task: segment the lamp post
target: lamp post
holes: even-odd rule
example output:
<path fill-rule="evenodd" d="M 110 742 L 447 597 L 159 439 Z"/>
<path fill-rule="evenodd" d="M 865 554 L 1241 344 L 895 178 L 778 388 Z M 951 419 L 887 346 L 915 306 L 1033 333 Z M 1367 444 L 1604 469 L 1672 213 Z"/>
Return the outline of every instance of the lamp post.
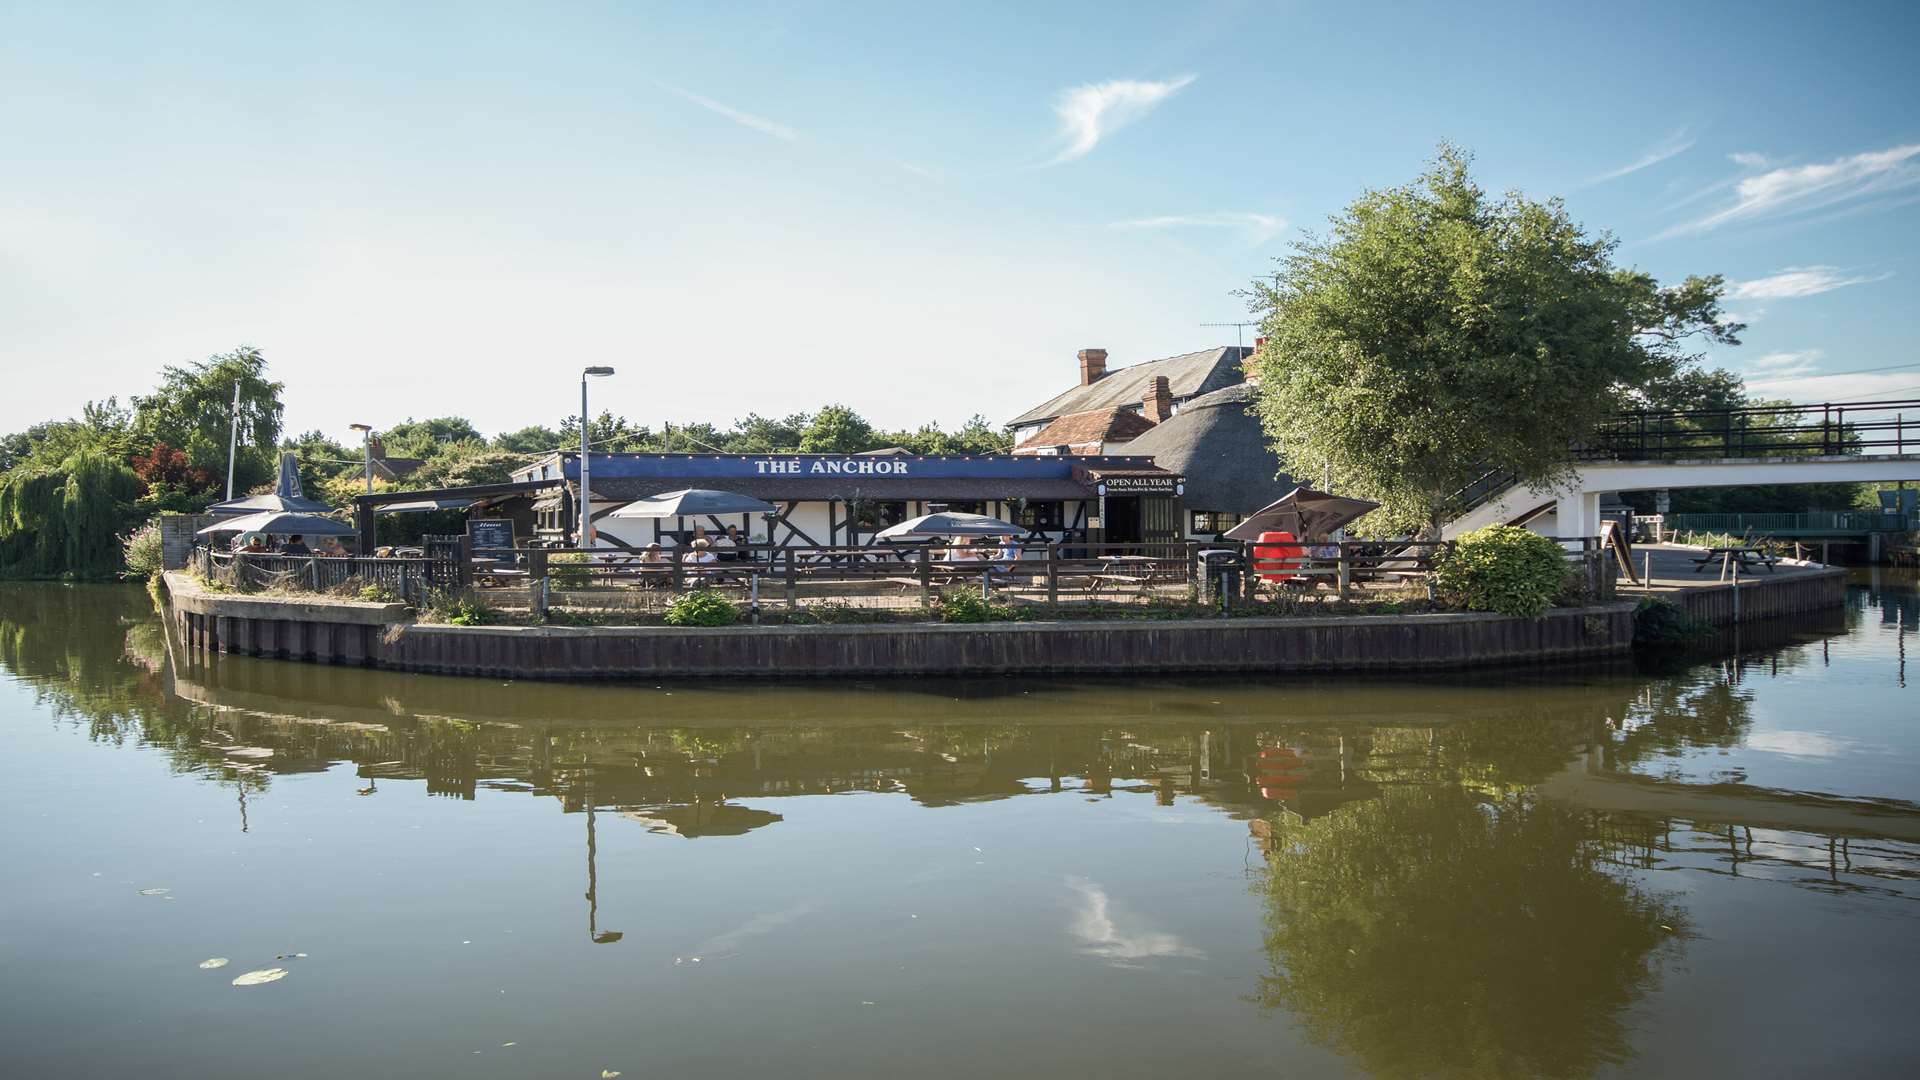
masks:
<path fill-rule="evenodd" d="M 587 393 L 587 380 L 589 376 L 601 377 L 614 375 L 614 368 L 606 366 L 592 366 L 583 369 L 581 380 L 580 451 L 579 518 L 578 545 L 583 550 L 593 547 L 593 532 L 589 488 L 589 417 Z"/>
<path fill-rule="evenodd" d="M 350 425 L 350 429 L 363 433 L 363 458 L 365 485 L 365 493 L 372 494 L 371 443 L 371 437 L 374 430 L 368 425 L 355 423 Z"/>
<path fill-rule="evenodd" d="M 230 439 L 226 491 L 226 501 L 230 502 L 233 498 L 235 460 L 237 453 L 237 433 L 238 411 L 240 404 L 241 383 L 237 379 L 234 384 L 234 392 L 230 415 Z"/>

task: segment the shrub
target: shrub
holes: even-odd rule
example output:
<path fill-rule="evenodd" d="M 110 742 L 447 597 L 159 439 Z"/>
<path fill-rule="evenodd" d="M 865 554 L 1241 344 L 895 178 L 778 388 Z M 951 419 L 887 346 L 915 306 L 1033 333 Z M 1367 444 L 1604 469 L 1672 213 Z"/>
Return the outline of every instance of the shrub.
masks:
<path fill-rule="evenodd" d="M 548 574 L 554 586 L 562 588 L 575 588 L 588 584 L 591 577 L 589 566 L 590 556 L 584 552 L 562 552 L 547 556 Z"/>
<path fill-rule="evenodd" d="M 717 627 L 733 625 L 738 619 L 738 611 L 731 601 L 708 589 L 700 588 L 686 593 L 674 599 L 666 609 L 664 620 L 669 625 L 683 627 Z"/>
<path fill-rule="evenodd" d="M 158 522 L 150 522 L 134 531 L 122 540 L 123 555 L 126 566 L 123 576 L 131 580 L 150 579 L 160 574 L 164 567 L 161 532 Z"/>
<path fill-rule="evenodd" d="M 1550 608 L 1566 584 L 1567 562 L 1558 543 L 1516 526 L 1496 525 L 1464 534 L 1453 548 L 1442 551 L 1435 559 L 1433 581 L 1436 593 L 1450 603 L 1475 611 L 1491 611 L 1510 616 L 1535 617 Z"/>
<path fill-rule="evenodd" d="M 472 626 L 485 625 L 495 621 L 498 615 L 491 606 L 474 596 L 462 592 L 442 591 L 431 594 L 422 615 L 425 621 L 458 626 Z"/>
<path fill-rule="evenodd" d="M 355 594 L 360 601 L 383 603 L 398 603 L 402 601 L 402 597 L 394 590 L 388 586 L 377 584 L 367 584 L 358 588 Z"/>
<path fill-rule="evenodd" d="M 1642 599 L 1635 608 L 1633 646 L 1636 652 L 1647 653 L 1670 652 L 1687 648 L 1700 633 L 1700 628 L 1684 616 L 1677 605 L 1664 598 L 1650 596 Z"/>
<path fill-rule="evenodd" d="M 1011 606 L 982 598 L 977 591 L 966 588 L 956 588 L 945 591 L 938 596 L 937 601 L 942 621 L 952 623 L 979 623 L 997 621 L 1012 621 L 1016 616 Z"/>

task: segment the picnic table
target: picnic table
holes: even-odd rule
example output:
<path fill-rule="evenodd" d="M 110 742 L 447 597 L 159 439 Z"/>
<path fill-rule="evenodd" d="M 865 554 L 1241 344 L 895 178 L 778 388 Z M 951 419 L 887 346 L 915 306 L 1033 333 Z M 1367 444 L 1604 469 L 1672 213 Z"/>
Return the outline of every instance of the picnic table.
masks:
<path fill-rule="evenodd" d="M 1699 556 L 1693 559 L 1696 573 L 1702 573 L 1708 567 L 1717 563 L 1723 580 L 1733 566 L 1749 567 L 1754 566 L 1764 567 L 1769 573 L 1774 572 L 1775 566 L 1780 560 L 1759 547 L 1747 545 L 1709 547 Z"/>

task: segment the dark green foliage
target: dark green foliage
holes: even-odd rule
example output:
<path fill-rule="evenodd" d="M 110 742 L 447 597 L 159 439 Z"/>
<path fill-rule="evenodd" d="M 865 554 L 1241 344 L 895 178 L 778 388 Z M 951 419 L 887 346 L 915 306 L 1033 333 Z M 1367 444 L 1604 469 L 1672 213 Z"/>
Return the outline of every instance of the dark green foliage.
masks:
<path fill-rule="evenodd" d="M 257 349 L 246 346 L 201 362 L 163 368 L 161 383 L 152 394 L 133 398 L 132 433 L 145 447 L 159 442 L 186 452 L 192 467 L 224 480 L 226 474 L 231 404 L 236 381 L 240 384 L 239 449 L 235 464 L 235 491 L 242 492 L 273 480 L 283 407 L 279 397 L 284 385 L 266 378 L 266 360 Z"/>
<path fill-rule="evenodd" d="M 1512 616 L 1534 617 L 1549 609 L 1565 589 L 1568 571 L 1566 559 L 1558 543 L 1517 526 L 1496 525 L 1464 534 L 1453 548 L 1440 552 L 1434 559 L 1433 585 L 1438 596 L 1472 611 L 1489 611 Z"/>
<path fill-rule="evenodd" d="M 674 599 L 667 608 L 664 619 L 668 625 L 683 627 L 721 627 L 733 625 L 738 621 L 738 611 L 730 600 L 708 589 L 697 588 Z"/>
<path fill-rule="evenodd" d="M 121 535 L 130 523 L 131 505 L 141 493 L 141 483 L 130 468 L 99 450 L 78 450 L 54 467 L 30 466 L 17 469 L 0 480 L 0 575 L 15 577 L 64 577 L 89 580 L 114 578 L 124 566 Z"/>
<path fill-rule="evenodd" d="M 1641 599 L 1635 609 L 1633 646 L 1637 653 L 1648 656 L 1685 651 L 1701 636 L 1701 628 L 1683 615 L 1678 606 L 1663 598 L 1650 596 Z"/>
<path fill-rule="evenodd" d="M 1330 235 L 1305 239 L 1272 277 L 1255 283 L 1252 298 L 1268 340 L 1258 355 L 1260 413 L 1288 473 L 1316 477 L 1329 470 L 1337 490 L 1382 502 L 1364 527 L 1401 534 L 1446 519 L 1456 493 L 1494 469 L 1540 484 L 1562 478 L 1571 467 L 1573 446 L 1615 409 L 1643 401 L 1654 391 L 1671 396 L 1708 390 L 1685 381 L 1700 357 L 1686 350 L 1694 337 L 1734 345 L 1739 327 L 1719 312 L 1720 278 L 1696 278 L 1665 289 L 1647 274 L 1615 266 L 1613 238 L 1587 235 L 1557 199 L 1539 204 L 1515 194 L 1490 199 L 1469 177 L 1466 157 L 1449 146 L 1416 183 L 1363 195 L 1331 222 Z"/>

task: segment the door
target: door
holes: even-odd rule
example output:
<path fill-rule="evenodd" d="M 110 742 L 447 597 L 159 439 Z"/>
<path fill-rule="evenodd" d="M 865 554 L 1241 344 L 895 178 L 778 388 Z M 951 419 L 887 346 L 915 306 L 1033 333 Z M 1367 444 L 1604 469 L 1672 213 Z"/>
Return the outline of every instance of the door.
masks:
<path fill-rule="evenodd" d="M 1158 558 L 1172 558 L 1184 550 L 1181 522 L 1180 500 L 1174 496 L 1142 496 L 1139 500 L 1141 511 L 1141 532 L 1143 542 L 1157 547 L 1149 553 Z"/>
<path fill-rule="evenodd" d="M 1143 541 L 1141 496 L 1117 496 L 1109 495 L 1105 500 L 1104 538 L 1106 543 L 1127 544 L 1136 544 Z"/>

